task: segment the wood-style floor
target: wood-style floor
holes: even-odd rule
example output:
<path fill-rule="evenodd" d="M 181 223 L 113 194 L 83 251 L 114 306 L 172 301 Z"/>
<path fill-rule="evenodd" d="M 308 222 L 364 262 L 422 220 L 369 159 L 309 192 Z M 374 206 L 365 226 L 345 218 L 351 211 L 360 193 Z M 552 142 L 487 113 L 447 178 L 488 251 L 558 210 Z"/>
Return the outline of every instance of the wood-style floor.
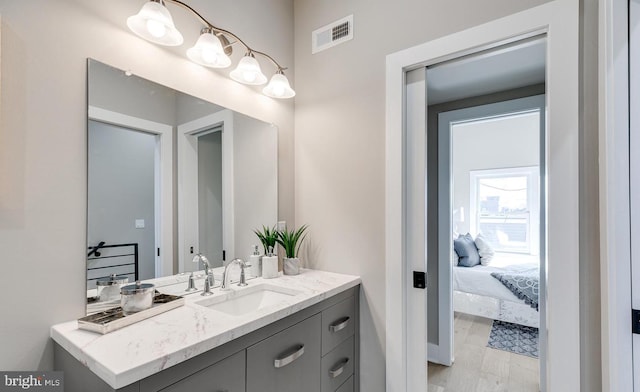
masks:
<path fill-rule="evenodd" d="M 492 324 L 492 320 L 484 318 L 460 313 L 456 313 L 454 324 L 455 333 L 454 340 L 455 363 L 450 367 L 428 363 L 428 374 L 429 392 L 539 392 L 539 360 L 532 358 L 486 347 Z"/>

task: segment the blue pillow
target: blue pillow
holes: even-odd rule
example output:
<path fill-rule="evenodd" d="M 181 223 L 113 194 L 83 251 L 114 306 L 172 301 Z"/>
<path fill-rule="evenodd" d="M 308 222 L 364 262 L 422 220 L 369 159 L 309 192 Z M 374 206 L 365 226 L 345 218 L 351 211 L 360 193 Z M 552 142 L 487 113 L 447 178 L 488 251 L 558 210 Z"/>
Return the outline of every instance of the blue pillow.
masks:
<path fill-rule="evenodd" d="M 468 233 L 465 235 L 460 235 L 454 242 L 454 249 L 458 256 L 458 266 L 468 267 L 472 267 L 480 264 L 480 257 L 476 246 L 472 236 Z"/>

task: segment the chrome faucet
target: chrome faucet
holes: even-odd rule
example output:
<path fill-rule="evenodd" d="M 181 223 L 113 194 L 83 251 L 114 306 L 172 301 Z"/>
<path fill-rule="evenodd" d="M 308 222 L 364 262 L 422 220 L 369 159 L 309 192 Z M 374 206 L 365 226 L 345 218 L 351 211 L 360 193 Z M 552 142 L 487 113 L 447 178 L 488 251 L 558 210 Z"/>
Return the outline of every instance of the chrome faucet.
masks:
<path fill-rule="evenodd" d="M 192 263 L 197 263 L 202 262 L 204 267 L 205 275 L 205 283 L 203 289 L 202 296 L 212 295 L 211 288 L 214 284 L 213 272 L 210 268 L 210 264 L 208 260 L 205 256 L 199 253 L 194 256 Z M 194 291 L 198 289 L 195 286 L 193 276 L 193 271 L 189 279 L 189 286 L 186 291 Z"/>
<path fill-rule="evenodd" d="M 192 261 L 194 263 L 202 262 L 204 266 L 205 276 L 211 286 L 213 286 L 213 281 L 211 280 L 211 276 L 213 276 L 209 273 L 210 265 L 210 264 L 208 260 L 205 256 L 200 253 L 199 253 L 194 256 L 194 257 Z"/>
<path fill-rule="evenodd" d="M 225 268 L 223 273 L 221 285 L 221 290 L 230 290 L 228 286 L 229 285 L 228 280 L 229 273 L 228 272 L 229 268 L 234 265 L 239 265 L 241 269 L 240 280 L 238 284 L 239 287 L 247 286 L 245 275 L 245 269 L 247 265 L 242 259 L 236 258 L 231 261 Z"/>

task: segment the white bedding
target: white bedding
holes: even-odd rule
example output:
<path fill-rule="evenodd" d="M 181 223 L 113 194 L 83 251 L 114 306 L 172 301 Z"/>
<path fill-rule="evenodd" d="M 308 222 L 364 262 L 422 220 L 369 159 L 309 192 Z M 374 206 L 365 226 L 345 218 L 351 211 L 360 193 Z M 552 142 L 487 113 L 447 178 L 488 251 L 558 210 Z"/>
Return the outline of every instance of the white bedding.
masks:
<path fill-rule="evenodd" d="M 490 274 L 493 272 L 505 272 L 509 271 L 518 272 L 535 272 L 539 270 L 539 259 L 535 256 L 513 254 L 497 253 L 489 266 L 478 265 L 473 267 L 461 267 L 455 266 L 453 276 L 454 290 L 474 294 L 515 302 L 524 303 L 524 301 L 515 296 L 512 292 L 499 281 Z"/>

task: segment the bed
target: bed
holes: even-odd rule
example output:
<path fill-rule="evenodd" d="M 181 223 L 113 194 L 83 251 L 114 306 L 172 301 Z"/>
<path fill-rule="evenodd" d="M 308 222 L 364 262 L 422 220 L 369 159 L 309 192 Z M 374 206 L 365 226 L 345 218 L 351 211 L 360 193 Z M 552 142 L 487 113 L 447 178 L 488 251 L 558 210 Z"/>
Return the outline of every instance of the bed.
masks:
<path fill-rule="evenodd" d="M 539 276 L 539 259 L 535 256 L 501 253 L 497 253 L 489 266 L 478 265 L 473 267 L 454 266 L 453 279 L 453 298 L 455 311 L 538 328 L 539 324 L 539 313 L 537 309 L 537 290 L 533 304 L 531 298 L 519 297 L 496 277 L 513 276 Z"/>

